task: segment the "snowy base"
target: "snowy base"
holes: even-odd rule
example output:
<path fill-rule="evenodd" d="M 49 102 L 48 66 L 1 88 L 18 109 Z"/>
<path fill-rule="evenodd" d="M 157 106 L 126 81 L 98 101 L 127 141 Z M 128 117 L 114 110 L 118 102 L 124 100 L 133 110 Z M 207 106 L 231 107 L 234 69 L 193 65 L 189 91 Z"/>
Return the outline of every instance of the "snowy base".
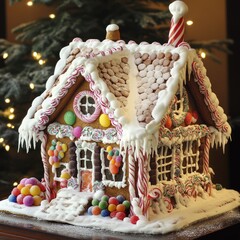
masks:
<path fill-rule="evenodd" d="M 61 222 L 84 227 L 91 227 L 99 229 L 104 229 L 112 231 L 130 233 L 159 234 L 163 234 L 175 231 L 186 227 L 192 223 L 218 215 L 229 211 L 240 206 L 240 197 L 239 193 L 233 190 L 222 189 L 221 191 L 214 190 L 212 196 L 205 199 L 199 198 L 191 200 L 188 207 L 182 207 L 179 209 L 175 209 L 170 213 L 158 214 L 153 221 L 148 221 L 142 218 L 138 221 L 136 225 L 130 223 L 130 218 L 125 218 L 123 222 L 115 218 L 113 219 L 107 217 L 83 215 L 74 217 L 71 215 L 67 215 L 63 208 L 56 212 L 57 211 L 47 212 L 43 210 L 46 206 L 36 207 L 27 207 L 13 203 L 11 203 L 7 200 L 0 201 L 0 211 L 8 212 L 19 215 L 34 217 L 44 220 Z"/>

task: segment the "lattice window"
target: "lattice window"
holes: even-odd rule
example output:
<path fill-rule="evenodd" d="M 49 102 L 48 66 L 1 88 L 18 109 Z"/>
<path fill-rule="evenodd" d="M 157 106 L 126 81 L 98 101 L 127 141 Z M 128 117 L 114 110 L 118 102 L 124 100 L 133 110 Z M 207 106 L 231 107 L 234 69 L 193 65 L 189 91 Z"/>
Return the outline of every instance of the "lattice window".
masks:
<path fill-rule="evenodd" d="M 200 144 L 200 139 L 197 140 L 184 142 L 182 145 L 182 155 L 181 170 L 181 174 L 184 174 L 191 173 L 198 170 L 199 168 L 199 149 L 201 142 Z"/>
<path fill-rule="evenodd" d="M 93 152 L 90 150 L 86 148 L 87 149 L 80 149 L 79 152 L 79 164 L 81 169 L 92 169 L 92 156 Z"/>
<path fill-rule="evenodd" d="M 170 180 L 171 179 L 171 175 L 172 169 L 171 171 L 173 160 L 172 162 L 173 157 L 172 150 L 166 146 L 160 146 L 162 147 L 158 148 L 158 153 L 156 158 L 157 168 L 157 182 Z"/>
<path fill-rule="evenodd" d="M 122 163 L 117 174 L 112 174 L 110 170 L 110 161 L 111 160 L 107 159 L 108 152 L 103 148 L 101 148 L 100 159 L 101 157 L 102 165 L 102 179 L 105 183 L 105 185 L 111 185 L 111 183 L 113 183 L 120 182 L 125 183 L 125 158 L 126 157 L 122 156 Z"/>

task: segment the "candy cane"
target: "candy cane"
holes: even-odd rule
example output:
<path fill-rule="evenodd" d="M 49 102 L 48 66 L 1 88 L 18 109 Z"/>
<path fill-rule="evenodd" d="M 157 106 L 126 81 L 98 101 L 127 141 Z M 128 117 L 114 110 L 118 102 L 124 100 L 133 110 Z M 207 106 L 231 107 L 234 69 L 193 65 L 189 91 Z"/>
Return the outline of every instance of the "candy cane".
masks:
<path fill-rule="evenodd" d="M 52 198 L 51 197 L 50 179 L 50 177 L 48 171 L 49 164 L 48 163 L 46 148 L 47 142 L 47 136 L 48 135 L 44 134 L 43 135 L 41 138 L 42 143 L 41 144 L 41 154 L 44 170 L 44 178 L 46 185 L 46 199 L 50 202 Z"/>
<path fill-rule="evenodd" d="M 175 1 L 169 5 L 169 9 L 171 13 L 173 16 L 171 21 L 171 25 L 170 29 L 169 36 L 168 44 L 170 44 L 176 47 L 183 41 L 185 26 L 184 20 L 183 16 L 187 13 L 188 9 L 187 5 L 184 2 L 180 1 Z"/>
<path fill-rule="evenodd" d="M 129 163 L 129 175 L 128 179 L 129 185 L 130 201 L 132 202 L 132 200 L 136 197 L 135 186 L 135 170 L 136 168 L 134 160 L 132 148 L 130 148 L 128 149 L 128 153 L 129 159 L 128 157 Z M 130 215 L 134 215 L 133 210 L 131 205 L 130 211 Z"/>
<path fill-rule="evenodd" d="M 141 149 L 139 152 L 139 156 L 137 157 L 138 163 L 138 176 L 137 186 L 139 198 L 140 199 L 139 204 L 142 211 L 142 214 L 145 215 L 147 214 L 147 205 L 148 203 L 147 198 L 148 180 L 147 175 L 148 177 L 147 168 L 148 170 L 147 161 L 147 157 L 145 153 L 144 155 Z"/>

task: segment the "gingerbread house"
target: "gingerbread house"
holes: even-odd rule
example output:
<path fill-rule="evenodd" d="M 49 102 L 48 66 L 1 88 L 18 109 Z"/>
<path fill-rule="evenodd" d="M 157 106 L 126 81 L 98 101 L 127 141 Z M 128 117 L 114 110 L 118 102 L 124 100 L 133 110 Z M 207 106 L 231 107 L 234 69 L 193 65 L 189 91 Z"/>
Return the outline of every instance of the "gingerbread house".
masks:
<path fill-rule="evenodd" d="M 75 38 L 70 44 L 62 49 L 60 53 L 60 59 L 56 65 L 54 73 L 48 80 L 46 84 L 46 90 L 34 100 L 19 129 L 19 145 L 26 144 L 27 150 L 39 140 L 42 142 L 41 153 L 44 169 L 44 177 L 46 188 L 46 197 L 49 201 L 54 198 L 60 188 L 71 188 L 81 192 L 93 192 L 97 189 L 103 189 L 106 194 L 114 196 L 121 194 L 131 201 L 133 212 L 140 208 L 142 215 L 147 215 L 149 211 L 156 214 L 160 211 L 171 211 L 181 205 L 187 205 L 187 200 L 191 197 L 210 195 L 213 187 L 209 165 L 209 149 L 215 144 L 224 146 L 229 138 L 231 130 L 223 110 L 219 105 L 218 97 L 212 92 L 211 85 L 202 62 L 196 51 L 183 41 L 183 15 L 186 9 L 182 9 L 181 15 L 177 17 L 173 7 L 173 19 L 168 43 L 163 45 L 156 42 L 150 44 L 146 42 L 138 44 L 133 41 L 126 43 L 120 39 L 118 26 L 113 24 L 107 27 L 107 39 L 102 41 L 91 39 L 84 42 L 79 38 Z"/>

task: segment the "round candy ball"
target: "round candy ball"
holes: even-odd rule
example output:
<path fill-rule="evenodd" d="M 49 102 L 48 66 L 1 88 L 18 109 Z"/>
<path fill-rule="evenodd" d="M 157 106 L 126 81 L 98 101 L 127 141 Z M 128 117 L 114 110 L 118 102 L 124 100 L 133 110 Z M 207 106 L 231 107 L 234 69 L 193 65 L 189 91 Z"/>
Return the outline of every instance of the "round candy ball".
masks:
<path fill-rule="evenodd" d="M 95 215 L 99 215 L 101 212 L 101 208 L 97 206 L 93 206 L 92 210 L 92 214 Z"/>
<path fill-rule="evenodd" d="M 69 125 L 73 125 L 76 121 L 76 117 L 75 113 L 71 111 L 67 111 L 64 115 L 64 119 L 65 123 Z"/>
<path fill-rule="evenodd" d="M 20 190 L 16 187 L 14 187 L 11 193 L 12 195 L 17 196 L 20 194 Z"/>
<path fill-rule="evenodd" d="M 97 199 L 93 199 L 91 203 L 93 207 L 94 206 L 98 206 L 99 202 L 99 200 Z"/>
<path fill-rule="evenodd" d="M 136 224 L 139 219 L 139 217 L 135 215 L 133 216 L 131 216 L 130 221 L 132 224 Z"/>
<path fill-rule="evenodd" d="M 116 215 L 117 219 L 122 220 L 126 217 L 126 213 L 124 212 L 117 212 Z"/>
<path fill-rule="evenodd" d="M 79 126 L 75 127 L 73 130 L 73 134 L 75 138 L 80 138 L 82 130 L 83 129 Z"/>
<path fill-rule="evenodd" d="M 16 197 L 18 198 L 16 199 L 18 204 L 23 204 L 23 200 L 25 196 L 26 195 L 20 194 Z"/>
<path fill-rule="evenodd" d="M 101 114 L 99 118 L 99 122 L 101 126 L 106 128 L 110 126 L 111 123 L 109 118 L 107 114 Z"/>
<path fill-rule="evenodd" d="M 15 202 L 16 204 L 17 200 L 16 199 L 17 197 L 11 194 L 8 198 L 9 202 Z"/>
<path fill-rule="evenodd" d="M 25 196 L 23 200 L 23 204 L 26 206 L 32 206 L 34 204 L 34 200 L 32 196 Z"/>
<path fill-rule="evenodd" d="M 42 199 L 40 196 L 33 196 L 33 201 L 34 199 L 33 205 L 36 206 L 40 206 Z"/>
<path fill-rule="evenodd" d="M 25 196 L 30 194 L 30 188 L 26 186 L 21 189 L 21 194 L 25 195 Z"/>
<path fill-rule="evenodd" d="M 102 209 L 107 209 L 108 205 L 109 204 L 105 201 L 102 200 L 100 201 L 98 206 Z"/>
<path fill-rule="evenodd" d="M 41 191 L 40 187 L 36 185 L 35 185 L 31 187 L 30 190 L 30 194 L 33 196 L 40 195 Z"/>
<path fill-rule="evenodd" d="M 119 203 L 118 199 L 115 197 L 110 197 L 109 200 L 109 204 L 111 204 L 118 205 Z"/>
<path fill-rule="evenodd" d="M 101 216 L 104 217 L 110 216 L 110 213 L 107 209 L 103 209 L 101 212 Z"/>
<path fill-rule="evenodd" d="M 119 194 L 116 198 L 120 204 L 121 203 L 122 203 L 126 200 L 124 196 L 120 195 Z"/>

